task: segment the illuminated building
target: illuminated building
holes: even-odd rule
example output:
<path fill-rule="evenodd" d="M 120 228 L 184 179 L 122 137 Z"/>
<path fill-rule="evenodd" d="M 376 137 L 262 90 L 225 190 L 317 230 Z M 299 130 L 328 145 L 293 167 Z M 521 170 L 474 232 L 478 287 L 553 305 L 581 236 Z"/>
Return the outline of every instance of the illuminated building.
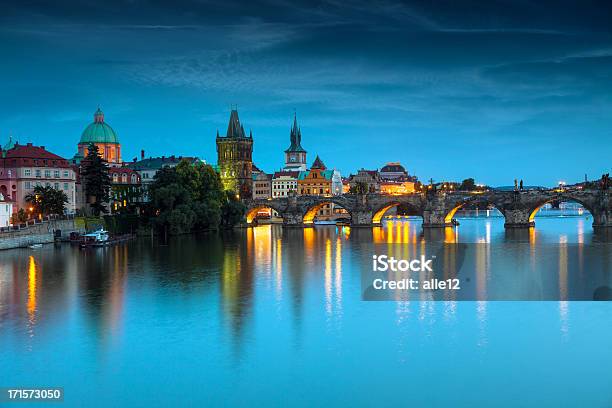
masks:
<path fill-rule="evenodd" d="M 227 131 L 225 136 L 220 136 L 217 130 L 216 142 L 218 157 L 217 163 L 221 179 L 224 189 L 234 191 L 238 194 L 240 198 L 251 198 L 253 189 L 252 168 L 252 160 L 253 142 L 252 133 L 246 136 L 244 129 L 240 122 L 237 110 L 232 110 L 231 113 Z"/>
<path fill-rule="evenodd" d="M 65 208 L 66 213 L 75 213 L 75 173 L 68 160 L 46 150 L 44 146 L 35 146 L 31 143 L 23 145 L 11 140 L 0 151 L 0 193 L 4 196 L 5 200 L 9 200 L 14 203 L 13 211 L 17 211 L 21 208 L 28 209 L 25 198 L 36 186 L 51 187 L 64 192 L 68 199 Z"/>
<path fill-rule="evenodd" d="M 297 181 L 299 195 L 305 195 L 328 196 L 342 194 L 342 180 L 339 171 L 335 170 L 328 170 L 322 160 L 317 156 L 309 171 L 300 172 Z M 326 218 L 336 213 L 333 203 L 326 203 L 318 211 L 318 216 Z"/>
<path fill-rule="evenodd" d="M 387 180 L 381 181 L 380 188 L 380 192 L 383 194 L 389 194 L 393 195 L 408 194 L 415 192 L 415 184 L 413 181 L 401 180 Z"/>
<path fill-rule="evenodd" d="M 379 193 L 380 191 L 381 178 L 377 170 L 370 170 L 360 169 L 356 175 L 349 176 L 349 188 L 354 187 L 361 183 L 367 186 L 367 193 Z"/>
<path fill-rule="evenodd" d="M 298 190 L 298 180 L 300 172 L 298 171 L 278 171 L 273 174 L 272 181 L 272 198 L 285 197 L 291 194 L 292 192 L 297 194 Z"/>
<path fill-rule="evenodd" d="M 118 136 L 111 126 L 106 123 L 104 113 L 98 108 L 94 115 L 94 121 L 86 127 L 81 136 L 78 146 L 78 151 L 73 160 L 78 165 L 88 154 L 90 144 L 96 145 L 102 158 L 108 162 L 110 166 L 118 166 L 122 163 L 121 156 L 121 147 Z"/>
<path fill-rule="evenodd" d="M 267 174 L 259 169 L 253 164 L 252 170 L 253 186 L 253 199 L 266 199 L 271 198 L 272 194 L 272 175 Z"/>
<path fill-rule="evenodd" d="M 110 206 L 112 212 L 134 211 L 142 203 L 143 199 L 141 177 L 138 172 L 128 167 L 119 167 L 109 168 L 109 175 L 111 178 L 111 195 Z"/>
<path fill-rule="evenodd" d="M 307 167 L 306 160 L 306 156 L 307 152 L 301 147 L 301 130 L 298 125 L 296 115 L 294 115 L 294 122 L 290 134 L 290 147 L 285 152 L 285 166 L 283 170 L 288 171 L 306 171 Z"/>
<path fill-rule="evenodd" d="M 398 195 L 401 194 L 409 194 L 415 192 L 415 184 L 418 179 L 414 176 L 410 176 L 403 166 L 398 162 L 391 162 L 383 166 L 379 172 L 381 180 L 380 187 L 380 192 L 384 194 Z"/>

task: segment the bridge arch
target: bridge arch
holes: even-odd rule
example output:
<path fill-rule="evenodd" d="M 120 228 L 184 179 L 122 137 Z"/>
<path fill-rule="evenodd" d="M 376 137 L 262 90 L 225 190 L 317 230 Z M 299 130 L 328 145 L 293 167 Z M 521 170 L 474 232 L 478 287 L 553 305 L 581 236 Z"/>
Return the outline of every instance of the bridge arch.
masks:
<path fill-rule="evenodd" d="M 450 224 L 457 211 L 463 207 L 467 205 L 476 204 L 484 204 L 488 206 L 492 206 L 496 209 L 504 216 L 504 211 L 502 207 L 498 205 L 494 202 L 484 197 L 480 197 L 474 198 L 470 197 L 469 199 L 463 200 L 456 203 L 446 214 L 444 218 L 444 224 Z"/>
<path fill-rule="evenodd" d="M 560 202 L 572 202 L 580 204 L 583 207 L 594 217 L 595 213 L 591 205 L 587 204 L 583 199 L 567 194 L 562 194 L 557 196 L 549 197 L 540 201 L 534 206 L 529 210 L 529 217 L 528 219 L 530 223 L 534 222 L 536 216 L 540 209 L 547 204 L 557 201 Z"/>
<path fill-rule="evenodd" d="M 279 216 L 283 217 L 283 212 L 279 209 L 272 205 L 264 203 L 258 203 L 252 205 L 247 208 L 245 215 L 246 223 L 251 225 L 255 219 L 259 211 L 266 209 L 270 209 L 276 211 L 279 215 Z"/>
<path fill-rule="evenodd" d="M 414 205 L 410 203 L 397 200 L 395 200 L 384 204 L 376 209 L 372 212 L 372 224 L 380 225 L 383 218 L 386 212 L 392 208 L 397 207 L 401 205 L 404 205 L 411 209 L 416 214 L 422 217 L 422 211 Z"/>
<path fill-rule="evenodd" d="M 313 204 L 307 207 L 303 215 L 303 223 L 306 225 L 312 225 L 320 210 L 324 209 L 326 205 L 332 204 L 339 207 L 343 209 L 348 212 L 348 217 L 352 219 L 352 212 L 350 206 L 340 200 L 335 199 L 332 197 L 323 197 L 319 200 L 318 200 Z M 331 206 L 329 207 L 330 213 L 328 214 L 330 217 L 334 215 Z"/>

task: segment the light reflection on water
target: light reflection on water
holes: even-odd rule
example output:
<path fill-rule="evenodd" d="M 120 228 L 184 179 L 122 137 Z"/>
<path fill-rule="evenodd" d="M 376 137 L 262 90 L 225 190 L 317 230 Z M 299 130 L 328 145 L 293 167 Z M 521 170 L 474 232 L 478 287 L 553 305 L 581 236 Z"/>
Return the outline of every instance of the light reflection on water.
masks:
<path fill-rule="evenodd" d="M 247 405 L 396 404 L 437 405 L 462 404 L 510 406 L 572 405 L 609 406 L 611 394 L 609 338 L 612 334 L 611 303 L 573 302 L 484 302 L 491 280 L 492 245 L 477 245 L 476 274 L 477 302 L 456 301 L 452 296 L 441 302 L 424 301 L 425 295 L 401 302 L 361 302 L 360 267 L 372 257 L 360 243 L 384 244 L 401 256 L 422 252 L 428 242 L 497 244 L 512 246 L 516 241 L 529 244 L 515 254 L 537 268 L 540 261 L 535 243 L 558 244 L 558 289 L 561 299 L 568 299 L 568 245 L 611 245 L 607 233 L 594 233 L 585 217 L 536 219 L 537 228 L 528 230 L 504 230 L 502 218 L 460 219 L 460 227 L 423 231 L 418 219 L 385 220 L 383 227 L 371 229 L 327 226 L 299 229 L 264 226 L 234 232 L 175 238 L 165 246 L 147 239 L 89 252 L 66 246 L 0 252 L 0 386 L 29 385 L 57 385 L 66 387 L 66 406 L 106 406 L 120 396 L 127 406 L 168 405 L 181 401 L 212 405 Z M 387 389 L 405 390 L 414 391 L 380 395 Z"/>

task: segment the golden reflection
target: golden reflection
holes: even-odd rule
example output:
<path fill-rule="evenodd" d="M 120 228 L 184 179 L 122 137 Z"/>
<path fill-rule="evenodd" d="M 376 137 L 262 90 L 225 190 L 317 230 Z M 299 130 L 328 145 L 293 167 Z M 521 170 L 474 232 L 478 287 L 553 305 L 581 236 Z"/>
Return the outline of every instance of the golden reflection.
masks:
<path fill-rule="evenodd" d="M 315 243 L 315 238 L 314 234 L 315 234 L 314 228 L 303 228 L 304 246 L 306 254 L 306 258 L 310 260 L 311 259 L 312 259 Z"/>
<path fill-rule="evenodd" d="M 255 265 L 259 266 L 263 266 L 263 269 L 270 279 L 271 270 L 272 258 L 271 247 L 272 225 L 263 225 L 252 228 L 252 232 L 254 240 L 254 245 Z"/>
<path fill-rule="evenodd" d="M 376 243 L 383 243 L 384 241 L 384 228 L 382 227 L 373 227 L 372 232 L 373 238 L 373 242 Z"/>
<path fill-rule="evenodd" d="M 327 314 L 331 313 L 331 300 L 332 278 L 332 248 L 330 239 L 328 238 L 325 244 L 325 268 L 324 272 L 325 280 L 325 307 Z"/>
<path fill-rule="evenodd" d="M 35 260 L 33 256 L 29 256 L 28 281 L 28 295 L 27 310 L 29 317 L 30 323 L 34 324 L 35 320 L 35 315 L 37 308 L 37 273 Z"/>
<path fill-rule="evenodd" d="M 454 228 L 450 227 L 445 227 L 444 230 L 444 243 L 449 243 L 453 244 L 456 243 L 456 237 Z"/>

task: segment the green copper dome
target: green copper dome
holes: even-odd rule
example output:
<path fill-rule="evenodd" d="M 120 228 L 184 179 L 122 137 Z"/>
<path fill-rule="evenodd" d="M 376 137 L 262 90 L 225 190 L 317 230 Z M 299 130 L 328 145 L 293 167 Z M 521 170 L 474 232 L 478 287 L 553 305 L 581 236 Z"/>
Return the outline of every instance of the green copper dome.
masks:
<path fill-rule="evenodd" d="M 104 122 L 104 114 L 99 108 L 94 114 L 94 122 L 87 126 L 83 132 L 80 139 L 79 144 L 100 143 L 108 143 L 119 144 L 119 139 L 116 133 L 109 125 Z"/>

